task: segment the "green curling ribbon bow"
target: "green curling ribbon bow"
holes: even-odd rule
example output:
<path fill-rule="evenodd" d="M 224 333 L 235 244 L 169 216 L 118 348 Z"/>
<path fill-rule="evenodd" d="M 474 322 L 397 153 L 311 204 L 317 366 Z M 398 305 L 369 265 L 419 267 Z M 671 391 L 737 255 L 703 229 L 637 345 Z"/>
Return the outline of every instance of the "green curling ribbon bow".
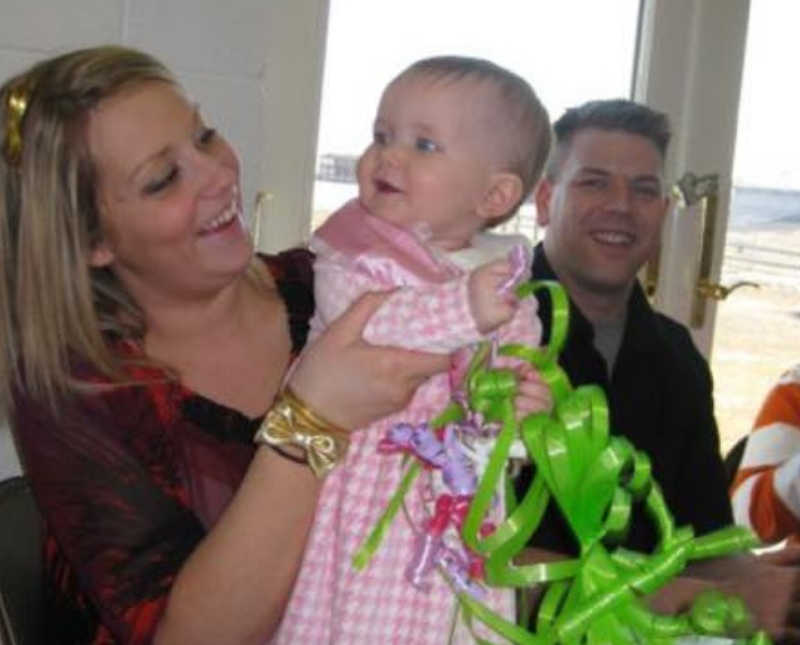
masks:
<path fill-rule="evenodd" d="M 573 388 L 557 360 L 567 336 L 569 305 L 564 289 L 553 281 L 523 283 L 516 291 L 520 299 L 546 290 L 552 303 L 550 343 L 540 349 L 512 343 L 498 349 L 501 355 L 514 357 L 535 367 L 553 392 L 554 412 L 533 414 L 517 422 L 513 404 L 517 380 L 512 370 L 491 368 L 487 343 L 478 347 L 465 378 L 468 406 L 501 428 L 461 529 L 465 545 L 485 558 L 486 583 L 491 586 L 521 588 L 546 584 L 534 625 L 511 623 L 465 593 L 457 595 L 464 619 L 471 629 L 478 620 L 508 642 L 524 645 L 626 645 L 638 643 L 676 645 L 682 637 L 697 635 L 729 636 L 754 645 L 770 643 L 764 632 L 753 633 L 752 621 L 741 600 L 714 592 L 701 593 L 686 612 L 673 616 L 657 615 L 647 608 L 645 598 L 677 576 L 689 561 L 733 553 L 757 545 L 752 532 L 740 527 L 729 527 L 697 538 L 690 527 L 676 527 L 657 482 L 652 479 L 649 458 L 624 438 L 611 434 L 608 406 L 601 387 L 590 385 Z M 533 536 L 552 497 L 576 538 L 580 551 L 577 558 L 529 565 L 516 565 L 513 560 Z M 504 485 L 511 444 L 521 437 L 537 474 L 521 499 L 508 498 L 505 520 L 487 537 L 479 533 L 498 487 Z M 613 545 L 623 540 L 636 502 L 644 507 L 660 538 L 652 554 L 633 552 Z M 365 567 L 420 469 L 413 462 L 380 520 L 354 559 L 354 567 Z M 438 428 L 465 417 L 464 409 L 454 402 L 431 425 Z M 488 643 L 476 635 L 476 643 Z"/>

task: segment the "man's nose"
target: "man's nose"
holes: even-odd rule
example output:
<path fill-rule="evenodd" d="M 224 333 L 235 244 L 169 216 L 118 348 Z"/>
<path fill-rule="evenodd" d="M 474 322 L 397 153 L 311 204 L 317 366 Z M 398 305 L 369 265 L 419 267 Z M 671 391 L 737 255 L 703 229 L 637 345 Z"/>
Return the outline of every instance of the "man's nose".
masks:
<path fill-rule="evenodd" d="M 632 189 L 627 180 L 623 177 L 614 177 L 609 184 L 608 199 L 607 206 L 615 210 L 626 212 L 630 210 L 632 206 L 632 202 L 633 198 Z"/>

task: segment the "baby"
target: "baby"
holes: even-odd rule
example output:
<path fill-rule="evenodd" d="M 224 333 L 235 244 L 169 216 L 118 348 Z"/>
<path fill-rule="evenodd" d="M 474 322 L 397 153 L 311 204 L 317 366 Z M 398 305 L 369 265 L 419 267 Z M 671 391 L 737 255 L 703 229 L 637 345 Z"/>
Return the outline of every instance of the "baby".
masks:
<path fill-rule="evenodd" d="M 401 437 L 417 432 L 469 466 L 452 434 L 439 437 L 424 425 L 443 410 L 463 379 L 464 351 L 483 339 L 539 346 L 541 330 L 533 297 L 517 302 L 512 287 L 530 274 L 527 262 L 511 261 L 509 252 L 531 247 L 521 236 L 500 236 L 485 231 L 511 217 L 538 180 L 549 151 L 550 127 L 547 113 L 526 81 L 489 61 L 458 57 L 439 57 L 419 61 L 402 72 L 385 88 L 375 121 L 373 140 L 358 162 L 359 197 L 339 210 L 314 234 L 316 315 L 312 321 L 312 335 L 318 334 L 364 292 L 394 289 L 363 330 L 367 342 L 459 355 L 450 374 L 437 375 L 420 387 L 406 410 L 352 433 L 348 456 L 325 480 L 303 564 L 275 642 L 436 644 L 474 641 L 469 629 L 458 618 L 455 590 L 479 594 L 483 602 L 509 620 L 515 619 L 512 591 L 484 588 L 480 583 L 480 561 L 473 553 L 460 556 L 459 527 L 469 490 L 448 490 L 438 469 L 427 467 L 406 496 L 404 511 L 395 517 L 365 570 L 356 572 L 351 561 L 386 508 L 405 471 Z M 521 415 L 550 408 L 550 392 L 530 366 L 518 366 L 517 412 Z M 423 553 L 422 539 L 433 534 L 451 557 L 434 561 Z M 502 503 L 497 505 L 485 526 L 502 520 Z M 385 450 L 395 440 L 397 452 Z"/>

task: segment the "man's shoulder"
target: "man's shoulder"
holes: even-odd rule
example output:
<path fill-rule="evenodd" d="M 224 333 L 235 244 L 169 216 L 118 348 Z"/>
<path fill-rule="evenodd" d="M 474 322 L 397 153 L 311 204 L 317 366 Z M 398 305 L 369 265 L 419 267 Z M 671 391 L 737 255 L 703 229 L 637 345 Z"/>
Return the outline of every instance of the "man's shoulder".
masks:
<path fill-rule="evenodd" d="M 687 327 L 664 313 L 653 310 L 653 316 L 655 329 L 665 341 L 672 343 L 689 347 L 693 351 L 699 353 L 695 345 L 691 335 Z"/>
<path fill-rule="evenodd" d="M 698 349 L 688 328 L 683 324 L 660 312 L 653 311 L 653 319 L 654 332 L 663 346 L 664 357 L 677 367 L 691 370 L 695 374 L 699 373 L 705 376 L 710 374 L 708 363 L 706 359 Z"/>

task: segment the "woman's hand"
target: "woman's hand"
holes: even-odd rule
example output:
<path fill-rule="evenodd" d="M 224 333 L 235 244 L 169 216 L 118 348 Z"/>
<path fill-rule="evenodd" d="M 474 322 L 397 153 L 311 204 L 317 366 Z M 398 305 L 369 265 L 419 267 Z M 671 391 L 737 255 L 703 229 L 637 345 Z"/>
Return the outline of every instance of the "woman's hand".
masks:
<path fill-rule="evenodd" d="M 303 352 L 289 381 L 292 388 L 313 410 L 334 424 L 347 428 L 357 428 L 404 407 L 410 399 L 417 387 L 433 374 L 447 370 L 450 360 L 448 355 L 432 354 L 391 347 L 371 345 L 363 340 L 362 333 L 367 321 L 388 297 L 388 293 L 365 293 L 312 344 Z"/>

